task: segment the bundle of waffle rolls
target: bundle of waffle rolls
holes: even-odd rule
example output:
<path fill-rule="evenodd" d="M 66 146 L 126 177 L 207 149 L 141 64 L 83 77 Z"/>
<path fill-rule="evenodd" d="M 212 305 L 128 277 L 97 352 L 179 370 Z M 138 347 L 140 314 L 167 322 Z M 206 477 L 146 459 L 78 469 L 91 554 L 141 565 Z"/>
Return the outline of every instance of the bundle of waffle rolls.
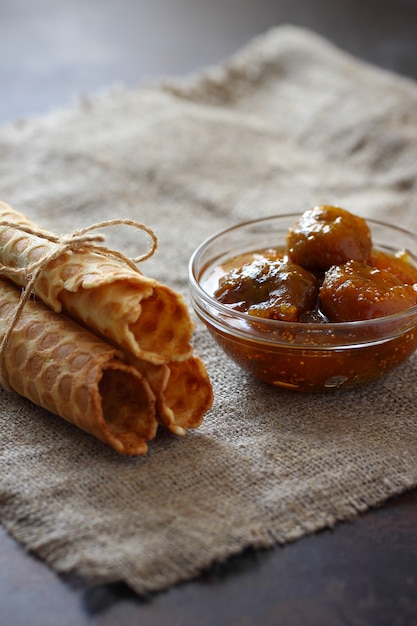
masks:
<path fill-rule="evenodd" d="M 58 239 L 4 202 L 0 202 L 0 333 L 1 350 L 0 374 L 3 385 L 88 432 L 123 454 L 138 455 L 147 453 L 147 442 L 155 437 L 159 424 L 178 435 L 184 435 L 188 428 L 198 428 L 213 401 L 212 387 L 203 362 L 194 354 L 191 343 L 194 326 L 183 297 L 171 288 L 133 268 L 121 255 L 104 254 L 100 247 L 88 245 L 75 248 L 63 247 Z M 13 318 L 21 300 L 22 287 L 26 289 L 32 268 L 38 265 L 40 269 L 33 285 L 33 297 L 26 301 L 17 318 Z M 45 264 L 41 261 L 47 257 L 53 259 Z"/>

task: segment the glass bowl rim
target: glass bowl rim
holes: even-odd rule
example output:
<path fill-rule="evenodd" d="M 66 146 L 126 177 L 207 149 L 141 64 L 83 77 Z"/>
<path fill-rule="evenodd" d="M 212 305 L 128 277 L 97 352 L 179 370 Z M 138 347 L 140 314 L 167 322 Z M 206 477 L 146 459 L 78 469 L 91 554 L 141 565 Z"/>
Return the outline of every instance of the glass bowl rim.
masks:
<path fill-rule="evenodd" d="M 281 330 L 290 326 L 296 328 L 300 333 L 321 332 L 331 333 L 331 331 L 344 332 L 360 331 L 370 326 L 375 327 L 417 316 L 417 304 L 402 311 L 385 316 L 370 319 L 345 322 L 293 322 L 282 320 L 274 320 L 249 316 L 244 312 L 237 311 L 218 301 L 201 286 L 200 280 L 196 273 L 196 265 L 201 255 L 212 242 L 228 234 L 243 228 L 279 219 L 299 218 L 303 213 L 295 212 L 276 214 L 240 222 L 214 233 L 208 237 L 195 249 L 190 258 L 188 275 L 190 288 L 199 298 L 218 311 L 223 317 L 236 319 L 248 323 L 248 317 L 259 326 L 269 330 Z M 405 228 L 379 220 L 371 218 L 364 218 L 371 227 L 373 224 L 393 230 L 399 233 L 415 239 L 417 246 L 417 234 Z M 234 328 L 225 323 L 223 325 L 233 332 Z"/>

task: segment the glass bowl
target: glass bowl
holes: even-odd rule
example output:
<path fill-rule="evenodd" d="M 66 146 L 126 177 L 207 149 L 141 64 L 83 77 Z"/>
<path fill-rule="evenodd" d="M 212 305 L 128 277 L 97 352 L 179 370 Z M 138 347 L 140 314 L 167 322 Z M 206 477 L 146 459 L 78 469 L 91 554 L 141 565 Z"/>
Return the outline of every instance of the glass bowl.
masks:
<path fill-rule="evenodd" d="M 269 247 L 284 247 L 288 228 L 293 225 L 299 214 L 284 214 L 241 223 L 212 236 L 201 244 L 191 257 L 189 267 L 189 287 L 194 310 L 228 357 L 256 378 L 278 387 L 306 392 L 320 392 L 353 387 L 377 379 L 408 359 L 417 348 L 417 306 L 386 317 L 351 322 L 331 323 L 290 322 L 258 318 L 232 309 L 212 297 L 218 285 L 219 266 L 238 255 Z M 374 248 L 391 254 L 406 249 L 411 261 L 417 265 L 417 236 L 401 228 L 367 218 L 372 234 Z"/>

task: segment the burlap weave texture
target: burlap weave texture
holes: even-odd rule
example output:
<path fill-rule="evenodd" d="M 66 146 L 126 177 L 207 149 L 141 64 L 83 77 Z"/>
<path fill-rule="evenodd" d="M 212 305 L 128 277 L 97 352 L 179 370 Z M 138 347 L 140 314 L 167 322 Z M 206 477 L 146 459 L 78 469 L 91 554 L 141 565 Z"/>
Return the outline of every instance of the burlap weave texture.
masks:
<path fill-rule="evenodd" d="M 224 64 L 193 76 L 135 90 L 119 90 L 37 119 L 0 128 L 0 198 L 50 230 L 63 233 L 112 217 L 130 217 L 153 227 L 160 240 L 157 254 L 141 269 L 187 295 L 187 263 L 192 252 L 208 235 L 250 217 L 300 211 L 320 203 L 337 204 L 356 213 L 417 229 L 417 85 L 354 60 L 310 33 L 290 27 L 280 27 L 259 38 Z M 215 401 L 202 426 L 181 439 L 161 432 L 145 458 L 123 458 L 85 434 L 25 400 L 0 391 L 0 520 L 11 533 L 59 572 L 74 572 L 93 583 L 123 580 L 139 593 L 160 589 L 197 575 L 203 568 L 250 545 L 265 547 L 297 538 L 353 516 L 417 484 L 416 358 L 380 382 L 352 391 L 312 396 L 280 391 L 251 379 L 224 357 L 200 323 L 194 338 L 195 351 L 203 358 L 213 382 Z M 128 255 L 136 255 L 143 244 L 136 233 L 114 230 L 108 242 Z"/>

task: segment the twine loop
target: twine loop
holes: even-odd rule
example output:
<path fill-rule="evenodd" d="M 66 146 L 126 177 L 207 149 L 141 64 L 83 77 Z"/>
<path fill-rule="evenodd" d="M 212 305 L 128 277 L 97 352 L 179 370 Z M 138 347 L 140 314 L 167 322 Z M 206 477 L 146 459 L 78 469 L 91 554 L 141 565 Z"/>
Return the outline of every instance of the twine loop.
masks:
<path fill-rule="evenodd" d="M 4 363 L 5 351 L 11 335 L 16 326 L 24 308 L 34 291 L 40 275 L 47 266 L 66 252 L 84 252 L 91 251 L 99 253 L 105 257 L 118 260 L 136 272 L 141 273 L 137 265 L 151 257 L 155 253 L 158 243 L 157 237 L 152 229 L 139 222 L 125 218 L 126 219 L 113 219 L 99 222 L 75 231 L 68 235 L 55 235 L 43 230 L 5 220 L 0 220 L 0 228 L 10 228 L 40 238 L 56 245 L 38 260 L 22 268 L 11 267 L 0 263 L 0 276 L 8 278 L 13 282 L 23 277 L 26 283 L 22 290 L 20 298 L 0 345 L 0 381 L 3 387 L 10 390 L 10 386 L 6 378 Z M 139 256 L 130 258 L 118 251 L 102 245 L 105 241 L 105 236 L 101 233 L 91 233 L 95 230 L 124 225 L 144 231 L 151 238 L 151 243 L 146 252 Z"/>

